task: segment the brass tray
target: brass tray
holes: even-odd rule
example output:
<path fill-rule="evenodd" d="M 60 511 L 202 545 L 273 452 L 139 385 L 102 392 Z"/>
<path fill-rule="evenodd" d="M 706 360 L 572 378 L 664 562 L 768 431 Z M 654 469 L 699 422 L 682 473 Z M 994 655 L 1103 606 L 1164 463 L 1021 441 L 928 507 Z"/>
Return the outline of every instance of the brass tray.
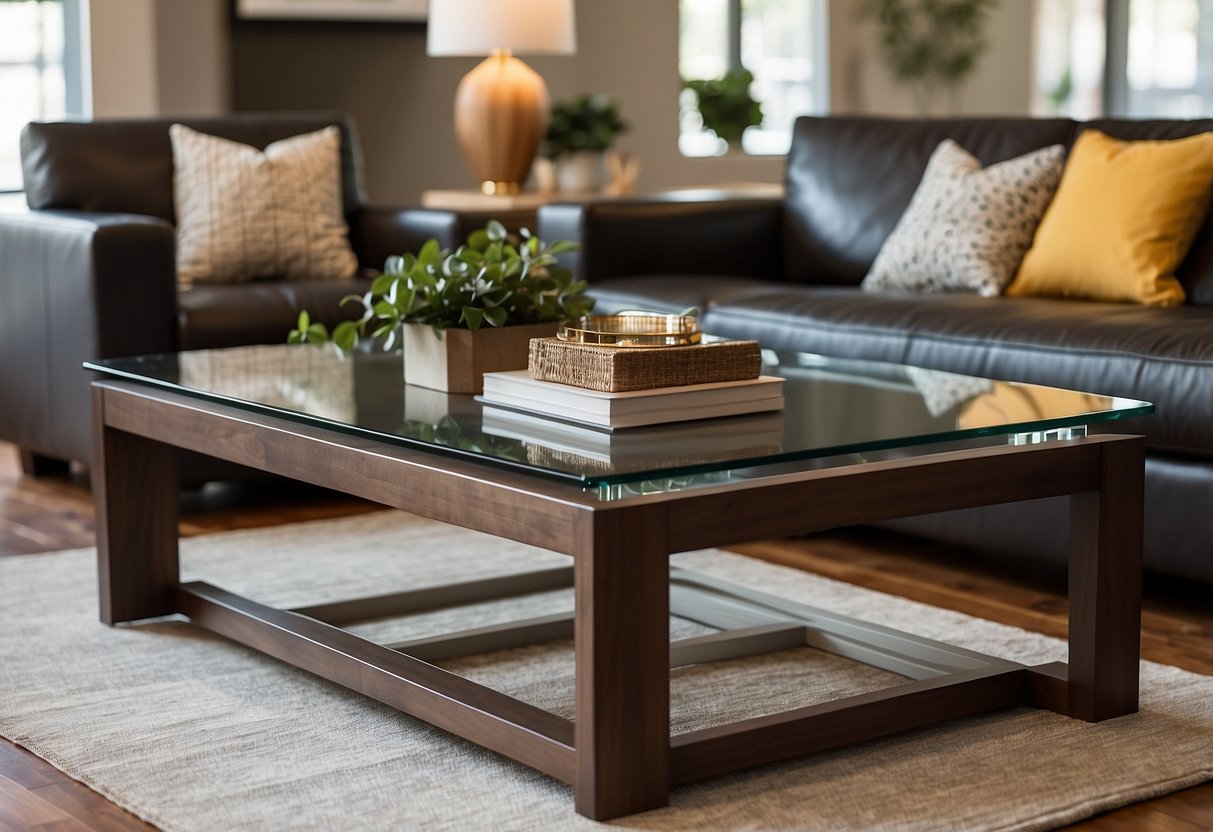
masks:
<path fill-rule="evenodd" d="M 662 347 L 694 345 L 700 343 L 702 335 L 697 318 L 692 316 L 648 313 L 624 313 L 615 315 L 590 315 L 564 322 L 558 327 L 557 338 L 566 342 L 621 347 Z"/>

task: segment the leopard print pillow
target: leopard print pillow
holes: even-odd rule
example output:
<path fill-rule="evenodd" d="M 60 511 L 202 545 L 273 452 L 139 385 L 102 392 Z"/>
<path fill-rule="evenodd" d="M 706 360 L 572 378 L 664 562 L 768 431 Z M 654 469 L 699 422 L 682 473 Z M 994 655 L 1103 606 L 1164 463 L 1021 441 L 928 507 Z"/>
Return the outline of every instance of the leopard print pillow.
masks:
<path fill-rule="evenodd" d="M 978 160 L 952 140 L 944 140 L 932 154 L 921 181 L 909 205 L 880 250 L 861 287 L 866 291 L 967 292 L 987 296 L 998 295 L 1011 282 L 1062 175 L 1064 148 L 1058 144 L 983 168 Z"/>

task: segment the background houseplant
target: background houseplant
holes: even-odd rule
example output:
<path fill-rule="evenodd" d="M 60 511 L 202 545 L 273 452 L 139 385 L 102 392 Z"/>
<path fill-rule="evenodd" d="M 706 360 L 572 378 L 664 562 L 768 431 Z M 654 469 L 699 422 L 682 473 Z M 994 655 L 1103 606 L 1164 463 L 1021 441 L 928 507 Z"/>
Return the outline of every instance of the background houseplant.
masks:
<path fill-rule="evenodd" d="M 600 94 L 585 94 L 567 101 L 556 102 L 551 109 L 550 120 L 542 150 L 543 155 L 555 163 L 557 185 L 561 191 L 583 191 L 598 190 L 603 153 L 630 127 L 620 116 L 617 104 L 611 97 Z"/>
<path fill-rule="evenodd" d="M 729 149 L 740 149 L 743 132 L 750 127 L 761 125 L 763 118 L 762 107 L 749 91 L 755 77 L 749 70 L 742 68 L 728 71 L 722 78 L 707 80 L 686 80 L 683 86 L 695 93 L 697 107 L 705 128 L 710 130 L 726 143 Z"/>
<path fill-rule="evenodd" d="M 391 350 L 403 338 L 405 382 L 457 393 L 480 393 L 482 372 L 526 368 L 530 338 L 553 334 L 556 322 L 588 313 L 594 301 L 585 295 L 586 282 L 574 280 L 570 270 L 556 267 L 556 255 L 577 248 L 563 240 L 547 245 L 524 229 L 512 240 L 500 222 L 491 221 L 454 251 L 443 250 L 432 238 L 418 252 L 387 258 L 384 273 L 374 280 L 367 294 L 347 296 L 342 303 L 361 305 L 362 313 L 357 319 L 342 322 L 330 330 L 303 311 L 288 338 L 289 343 L 333 344 L 341 351 L 350 351 L 363 339 L 381 339 L 384 350 Z"/>
<path fill-rule="evenodd" d="M 864 0 L 858 8 L 861 17 L 873 19 L 877 22 L 880 54 L 893 77 L 912 86 L 920 115 L 934 112 L 940 90 L 947 92 L 949 112 L 959 110 L 959 91 L 964 82 L 970 77 L 987 46 L 984 33 L 989 13 L 997 6 L 997 0 Z"/>

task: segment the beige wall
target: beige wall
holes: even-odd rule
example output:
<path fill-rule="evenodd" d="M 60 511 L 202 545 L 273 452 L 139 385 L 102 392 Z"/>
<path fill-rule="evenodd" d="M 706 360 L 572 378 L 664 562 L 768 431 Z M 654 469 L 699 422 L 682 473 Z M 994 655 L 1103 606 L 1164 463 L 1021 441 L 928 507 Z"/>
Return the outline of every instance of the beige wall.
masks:
<path fill-rule="evenodd" d="M 115 37 L 100 64 L 113 61 L 99 80 L 126 78 L 130 86 L 108 84 L 109 112 L 208 113 L 226 109 L 342 109 L 354 115 L 361 129 L 371 201 L 382 204 L 414 204 L 423 189 L 469 187 L 472 183 L 455 148 L 451 119 L 452 95 L 461 76 L 475 64 L 472 59 L 426 57 L 423 30 L 392 26 L 321 29 L 313 27 L 251 27 L 228 32 L 229 0 L 92 0 L 93 6 L 126 11 L 100 24 Z M 777 182 L 782 174 L 782 158 L 744 157 L 688 159 L 677 149 L 677 2 L 673 0 L 579 0 L 577 56 L 527 59 L 546 79 L 555 98 L 592 90 L 615 94 L 633 128 L 621 143 L 642 159 L 642 190 L 746 180 Z M 855 0 L 830 0 L 830 60 L 832 111 L 848 113 L 914 114 L 913 98 L 889 78 L 877 56 L 870 25 L 854 20 Z M 1028 114 L 1033 6 L 1031 0 L 1002 0 L 991 25 L 990 49 L 960 99 L 962 113 Z"/>
<path fill-rule="evenodd" d="M 172 115 L 212 115 L 228 111 L 231 106 L 231 79 L 229 5 L 223 0 L 156 0 L 156 10 L 158 106 L 160 113 Z"/>
<path fill-rule="evenodd" d="M 88 0 L 88 10 L 91 87 L 91 112 L 96 117 L 156 115 L 159 110 L 155 8 L 155 0 Z"/>
<path fill-rule="evenodd" d="M 90 58 L 92 113 L 94 117 L 149 116 L 164 114 L 196 115 L 226 112 L 230 107 L 231 84 L 227 1 L 223 0 L 88 0 L 88 23 Z"/>
<path fill-rule="evenodd" d="M 855 12 L 860 0 L 830 0 L 830 31 L 831 109 L 837 113 L 876 113 L 898 115 L 917 115 L 914 97 L 905 86 L 895 82 L 877 54 L 875 27 L 872 22 L 857 20 Z M 1001 0 L 991 18 L 988 31 L 989 46 L 974 75 L 960 91 L 958 113 L 977 115 L 1028 115 L 1031 106 L 1033 24 L 1035 3 L 1030 0 Z M 936 114 L 951 114 L 946 102 L 940 100 Z"/>

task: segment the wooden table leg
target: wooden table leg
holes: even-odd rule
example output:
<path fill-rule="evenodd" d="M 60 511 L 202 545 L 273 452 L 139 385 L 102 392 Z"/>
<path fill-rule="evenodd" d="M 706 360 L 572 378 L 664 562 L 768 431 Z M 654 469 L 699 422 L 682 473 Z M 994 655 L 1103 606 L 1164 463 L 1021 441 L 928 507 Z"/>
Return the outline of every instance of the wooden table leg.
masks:
<path fill-rule="evenodd" d="M 174 587 L 179 582 L 178 537 L 179 489 L 176 452 L 171 446 L 104 426 L 104 393 L 94 388 L 93 395 L 95 429 L 92 486 L 96 510 L 101 621 L 112 624 L 175 613 Z"/>
<path fill-rule="evenodd" d="M 669 569 L 664 508 L 656 506 L 638 510 L 608 511 L 585 517 L 579 533 L 582 543 L 575 557 L 576 745 L 577 769 L 575 784 L 576 811 L 590 818 L 605 820 L 662 806 L 669 801 Z"/>
<path fill-rule="evenodd" d="M 1139 436 L 1104 444 L 1100 490 L 1071 496 L 1071 547 L 1069 569 L 1069 629 L 1068 704 L 1070 716 L 1094 722 L 1138 711 L 1144 482 L 1144 442 Z"/>

